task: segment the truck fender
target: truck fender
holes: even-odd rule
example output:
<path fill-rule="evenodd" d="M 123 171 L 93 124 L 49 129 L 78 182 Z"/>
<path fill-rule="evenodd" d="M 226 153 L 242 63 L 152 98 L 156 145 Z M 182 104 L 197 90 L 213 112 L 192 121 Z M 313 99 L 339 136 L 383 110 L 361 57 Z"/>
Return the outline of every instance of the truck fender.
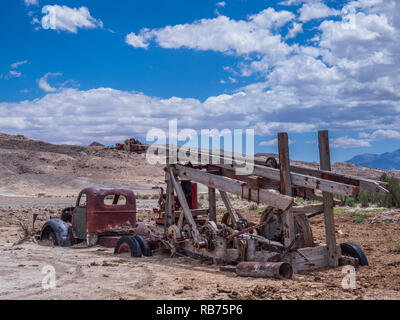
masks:
<path fill-rule="evenodd" d="M 55 235 L 57 240 L 57 244 L 60 246 L 65 247 L 71 246 L 72 244 L 71 234 L 70 230 L 72 226 L 71 224 L 63 221 L 61 219 L 55 218 L 56 219 L 51 219 L 46 222 L 43 226 L 41 230 L 40 236 L 40 240 L 47 239 L 48 236 L 52 231 Z"/>

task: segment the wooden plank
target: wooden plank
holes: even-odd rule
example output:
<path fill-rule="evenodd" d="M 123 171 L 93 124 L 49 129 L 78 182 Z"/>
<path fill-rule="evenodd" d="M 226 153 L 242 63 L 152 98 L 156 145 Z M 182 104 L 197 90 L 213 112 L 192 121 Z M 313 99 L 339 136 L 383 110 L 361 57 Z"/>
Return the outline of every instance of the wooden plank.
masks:
<path fill-rule="evenodd" d="M 287 133 L 278 133 L 278 145 L 280 165 L 280 192 L 285 195 L 292 196 L 292 185 L 290 171 L 290 161 L 289 152 L 288 137 Z M 294 218 L 293 211 L 289 208 L 283 212 L 282 218 L 283 224 L 283 229 L 284 243 L 287 248 L 292 242 L 295 238 L 295 231 Z"/>
<path fill-rule="evenodd" d="M 216 212 L 216 195 L 215 188 L 213 188 L 209 187 L 208 190 L 209 212 L 209 217 L 210 221 L 214 221 L 215 222 L 217 221 Z"/>
<path fill-rule="evenodd" d="M 328 258 L 329 266 L 336 267 L 338 266 L 338 254 L 336 250 L 336 241 L 335 226 L 334 215 L 333 206 L 334 208 L 333 195 L 327 192 L 323 192 L 324 214 L 325 221 L 325 225 L 326 241 L 328 249 Z M 320 166 L 321 170 L 330 171 L 331 169 L 330 153 L 329 144 L 329 138 L 328 131 L 324 130 L 318 132 L 319 149 L 320 159 Z"/>
<path fill-rule="evenodd" d="M 236 218 L 235 216 L 233 207 L 225 191 L 223 191 L 219 190 L 221 197 L 228 211 L 228 213 L 231 219 L 231 221 L 235 229 L 237 224 Z"/>
<path fill-rule="evenodd" d="M 249 199 L 250 194 L 250 201 L 263 203 L 280 209 L 285 210 L 291 207 L 294 201 L 293 197 L 286 196 L 269 190 L 260 189 L 249 193 L 248 187 L 244 184 L 236 180 L 225 177 L 210 174 L 200 170 L 187 167 L 180 165 L 175 165 L 176 172 L 180 177 L 212 187 L 223 191 L 241 196 L 246 199 Z"/>
<path fill-rule="evenodd" d="M 326 245 L 318 245 L 320 246 L 299 249 L 296 251 L 290 253 L 289 256 L 295 262 L 292 264 L 293 270 L 296 273 L 300 271 L 310 270 L 328 267 L 328 250 Z M 289 261 L 288 256 L 283 260 Z"/>
<path fill-rule="evenodd" d="M 314 214 L 325 211 L 324 210 L 324 204 L 310 204 L 312 205 L 297 206 L 293 206 L 292 208 L 294 215 L 299 215 L 308 213 L 309 214 Z"/>
<path fill-rule="evenodd" d="M 192 229 L 193 236 L 194 240 L 199 241 L 200 241 L 200 235 L 190 209 L 183 191 L 181 186 L 176 180 L 174 174 L 171 167 L 168 167 L 168 172 L 172 183 L 176 192 L 182 208 L 186 219 L 189 223 Z"/>

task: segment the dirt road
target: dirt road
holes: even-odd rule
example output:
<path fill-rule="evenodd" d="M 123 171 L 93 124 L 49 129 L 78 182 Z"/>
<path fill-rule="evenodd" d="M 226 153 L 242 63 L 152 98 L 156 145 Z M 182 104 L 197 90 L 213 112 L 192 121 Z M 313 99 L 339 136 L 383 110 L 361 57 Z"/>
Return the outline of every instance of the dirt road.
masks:
<path fill-rule="evenodd" d="M 338 242 L 354 241 L 364 249 L 368 257 L 371 266 L 357 269 L 356 290 L 343 290 L 341 284 L 343 276 L 340 268 L 317 271 L 294 275 L 293 280 L 285 280 L 242 278 L 227 272 L 219 272 L 218 268 L 180 257 L 171 258 L 168 254 L 158 253 L 154 257 L 135 259 L 125 256 L 113 256 L 113 250 L 99 247 L 89 248 L 62 248 L 41 246 L 31 241 L 12 246 L 19 238 L 21 231 L 17 221 L 31 222 L 33 212 L 40 213 L 38 227 L 49 217 L 57 215 L 58 210 L 73 203 L 73 199 L 65 198 L 33 199 L 0 197 L 0 299 L 400 299 L 400 253 L 393 252 L 393 245 L 400 242 L 400 225 L 396 223 L 383 224 L 355 223 L 355 216 L 351 214 L 339 214 L 336 219 Z M 47 290 L 42 289 L 43 269 L 47 265 L 54 266 L 56 273 L 56 288 Z M 322 240 L 324 231 L 321 217 L 316 217 L 312 221 L 314 236 L 317 240 Z M 140 212 L 139 217 L 149 219 L 152 200 L 139 200 L 138 205 Z M 254 217 L 259 213 L 251 213 Z"/>

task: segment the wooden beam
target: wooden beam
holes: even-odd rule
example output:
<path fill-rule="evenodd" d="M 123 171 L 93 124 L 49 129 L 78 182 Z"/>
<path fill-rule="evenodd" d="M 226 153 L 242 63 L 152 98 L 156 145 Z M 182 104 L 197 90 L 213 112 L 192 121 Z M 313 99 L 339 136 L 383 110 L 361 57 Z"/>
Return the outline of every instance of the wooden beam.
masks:
<path fill-rule="evenodd" d="M 333 195 L 327 192 L 323 192 L 324 215 L 325 221 L 325 225 L 326 241 L 328 249 L 328 261 L 330 266 L 334 267 L 338 267 L 338 254 L 336 248 L 336 237 L 335 230 L 334 211 L 333 206 L 334 208 Z M 321 170 L 331 171 L 330 151 L 329 146 L 329 138 L 328 131 L 319 131 L 318 134 L 319 148 L 320 162 L 320 166 Z"/>
<path fill-rule="evenodd" d="M 309 188 L 342 195 L 347 196 L 355 196 L 358 190 L 358 187 L 341 183 L 314 177 L 291 172 L 290 175 L 292 186 L 306 187 Z M 254 165 L 253 175 L 277 181 L 280 181 L 280 170 L 263 166 L 258 165 Z M 236 164 L 226 165 L 225 163 L 220 165 L 213 165 L 215 166 L 234 169 L 236 166 Z"/>
<path fill-rule="evenodd" d="M 292 208 L 294 215 L 309 214 L 315 214 L 320 212 L 324 212 L 324 204 L 314 204 L 310 205 L 298 206 L 293 206 Z"/>
<path fill-rule="evenodd" d="M 283 132 L 278 134 L 278 143 L 280 166 L 280 192 L 285 195 L 292 196 L 292 186 L 290 170 L 290 162 L 288 142 L 288 134 Z M 284 243 L 287 248 L 292 243 L 295 238 L 295 231 L 294 218 L 293 211 L 289 208 L 283 212 L 282 218 L 283 224 L 283 229 Z"/>
<path fill-rule="evenodd" d="M 254 202 L 259 202 L 284 210 L 288 209 L 293 205 L 294 199 L 293 197 L 285 196 L 273 191 L 262 189 L 252 191 L 254 192 L 249 192 L 249 188 L 244 184 L 239 181 L 225 177 L 210 174 L 200 170 L 187 167 L 180 165 L 175 165 L 176 172 L 180 177 L 212 187 L 223 191 L 237 195 Z"/>
<path fill-rule="evenodd" d="M 209 187 L 208 190 L 209 212 L 209 217 L 210 221 L 212 221 L 217 222 L 216 209 L 216 193 L 215 188 L 213 188 Z"/>
<path fill-rule="evenodd" d="M 170 179 L 176 192 L 184 213 L 186 219 L 189 223 L 191 227 L 193 235 L 194 240 L 199 242 L 200 240 L 200 235 L 188 204 L 186 200 L 186 199 L 185 195 L 181 186 L 176 180 L 174 174 L 171 167 L 168 167 L 168 172 L 170 176 Z"/>
<path fill-rule="evenodd" d="M 228 211 L 228 213 L 231 219 L 231 221 L 235 229 L 236 229 L 237 223 L 233 207 L 225 191 L 219 190 L 221 197 Z"/>

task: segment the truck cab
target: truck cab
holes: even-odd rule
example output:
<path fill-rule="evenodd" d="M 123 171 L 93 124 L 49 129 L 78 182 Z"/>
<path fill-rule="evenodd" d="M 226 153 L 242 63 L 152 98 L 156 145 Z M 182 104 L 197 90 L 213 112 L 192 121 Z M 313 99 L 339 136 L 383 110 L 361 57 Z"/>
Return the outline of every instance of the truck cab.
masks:
<path fill-rule="evenodd" d="M 133 234 L 136 226 L 136 199 L 134 194 L 131 190 L 122 188 L 85 188 L 78 195 L 75 207 L 68 208 L 64 209 L 61 218 L 55 218 L 48 221 L 43 225 L 40 236 L 41 240 L 51 240 L 55 245 L 68 246 L 78 243 L 85 242 L 89 246 L 110 242 L 114 242 L 113 239 L 118 239 L 120 236 Z M 65 212 L 72 212 L 72 217 L 65 219 Z M 108 244 L 112 247 L 113 243 Z"/>

